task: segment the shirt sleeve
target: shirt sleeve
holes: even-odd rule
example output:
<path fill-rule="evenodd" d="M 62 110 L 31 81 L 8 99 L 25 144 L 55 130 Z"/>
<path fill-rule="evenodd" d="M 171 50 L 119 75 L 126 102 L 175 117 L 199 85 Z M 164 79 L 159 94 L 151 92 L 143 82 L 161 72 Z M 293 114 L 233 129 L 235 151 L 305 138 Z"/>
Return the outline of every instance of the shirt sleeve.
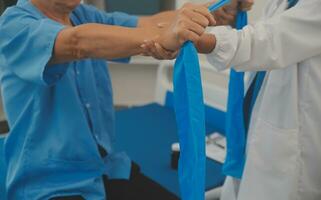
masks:
<path fill-rule="evenodd" d="M 78 6 L 75 12 L 78 16 L 83 16 L 84 14 L 86 21 L 87 19 L 87 23 L 97 23 L 109 25 L 114 25 L 118 26 L 131 27 L 133 28 L 137 26 L 138 22 L 138 17 L 136 16 L 120 12 L 116 12 L 108 13 L 100 10 L 94 7 L 89 5 L 81 4 L 82 5 Z"/>
<path fill-rule="evenodd" d="M 62 77 L 66 70 L 66 65 L 54 65 L 50 66 L 48 63 L 52 56 L 55 40 L 58 34 L 64 27 L 60 24 L 49 19 L 44 18 L 42 19 L 36 19 L 31 16 L 27 16 L 23 17 L 5 17 L 9 20 L 2 20 L 0 24 L 2 30 L 0 34 L 1 38 L 0 43 L 0 50 L 3 54 L 5 66 L 21 79 L 39 84 L 48 85 L 53 84 Z"/>
<path fill-rule="evenodd" d="M 286 11 L 267 20 L 261 21 L 254 25 L 249 25 L 239 31 L 225 27 L 215 27 L 208 31 L 217 37 L 217 44 L 214 51 L 208 55 L 208 60 L 217 68 L 221 70 L 231 67 L 239 71 L 258 71 L 284 68 L 307 59 L 314 56 L 321 54 L 321 42 L 320 38 L 321 26 L 321 2 L 318 0 L 301 1 L 294 7 Z"/>
<path fill-rule="evenodd" d="M 85 15 L 87 22 L 93 23 L 97 23 L 109 25 L 121 26 L 126 27 L 133 28 L 137 27 L 138 21 L 138 17 L 136 16 L 120 12 L 116 12 L 108 13 L 100 10 L 94 7 L 89 5 L 82 4 L 76 9 L 75 13 L 78 15 Z M 122 59 L 117 59 L 111 61 L 117 62 L 128 63 L 130 60 L 130 58 L 120 58 Z"/>

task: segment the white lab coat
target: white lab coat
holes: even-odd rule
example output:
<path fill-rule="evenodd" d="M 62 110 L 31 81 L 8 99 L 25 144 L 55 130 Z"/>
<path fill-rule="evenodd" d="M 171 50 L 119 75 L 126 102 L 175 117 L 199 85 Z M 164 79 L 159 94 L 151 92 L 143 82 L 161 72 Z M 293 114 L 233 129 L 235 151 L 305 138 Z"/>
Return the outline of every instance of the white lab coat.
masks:
<path fill-rule="evenodd" d="M 255 24 L 245 27 L 241 32 L 225 27 L 219 27 L 211 28 L 210 32 L 216 35 L 217 45 L 214 51 L 208 55 L 209 61 L 217 68 L 222 70 L 232 66 L 239 71 L 255 71 L 266 70 L 267 74 L 253 111 L 247 144 L 247 159 L 243 177 L 240 182 L 231 178 L 227 179 L 223 191 L 222 200 L 321 200 L 321 0 L 300 0 L 296 7 L 286 11 L 288 0 L 269 0 L 265 11 L 263 20 Z"/>

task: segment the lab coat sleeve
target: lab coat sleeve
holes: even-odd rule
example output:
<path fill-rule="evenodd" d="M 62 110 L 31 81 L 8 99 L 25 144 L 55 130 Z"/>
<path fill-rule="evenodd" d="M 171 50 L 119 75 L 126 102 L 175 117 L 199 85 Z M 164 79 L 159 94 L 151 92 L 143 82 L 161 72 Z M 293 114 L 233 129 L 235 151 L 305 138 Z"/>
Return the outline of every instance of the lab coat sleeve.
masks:
<path fill-rule="evenodd" d="M 226 27 L 215 27 L 210 29 L 209 32 L 215 35 L 217 40 L 216 46 L 213 52 L 207 55 L 209 62 L 213 64 L 217 69 L 222 70 L 231 67 L 238 71 L 255 71 L 270 70 L 284 68 L 288 66 L 302 61 L 314 56 L 321 54 L 321 42 L 320 38 L 321 30 L 321 0 L 302 0 L 294 7 L 285 11 L 281 14 L 267 20 L 261 21 L 254 25 L 249 25 L 239 31 Z"/>
<path fill-rule="evenodd" d="M 65 27 L 60 24 L 49 19 L 43 19 L 39 20 L 34 18 L 31 16 L 24 16 L 15 12 L 14 15 L 4 16 L 0 23 L 1 30 L 0 33 L 0 53 L 2 53 L 4 61 L 2 63 L 14 74 L 23 80 L 45 85 L 51 85 L 60 79 L 66 70 L 66 65 L 54 65 L 50 66 L 48 63 L 52 56 L 55 41 L 57 34 Z"/>

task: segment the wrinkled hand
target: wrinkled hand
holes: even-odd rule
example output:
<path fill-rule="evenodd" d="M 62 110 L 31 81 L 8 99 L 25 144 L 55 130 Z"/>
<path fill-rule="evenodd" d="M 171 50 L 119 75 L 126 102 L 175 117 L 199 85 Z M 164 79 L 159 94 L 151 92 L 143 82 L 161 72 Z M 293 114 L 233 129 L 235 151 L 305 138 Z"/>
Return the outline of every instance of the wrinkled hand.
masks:
<path fill-rule="evenodd" d="M 145 41 L 145 43 L 141 46 L 144 50 L 143 55 L 147 56 L 151 56 L 157 59 L 173 59 L 177 57 L 179 47 L 188 40 L 193 41 L 196 45 L 200 41 L 202 37 L 206 39 L 206 36 L 204 36 L 205 28 L 210 25 L 233 25 L 235 22 L 235 20 L 238 9 L 245 11 L 250 10 L 254 4 L 254 0 L 233 0 L 231 4 L 219 9 L 212 14 L 214 16 L 215 20 L 208 16 L 208 12 L 207 7 L 214 3 L 212 2 L 202 5 L 189 4 L 185 4 L 183 8 L 178 11 L 178 15 L 174 22 L 170 25 L 166 24 L 168 28 L 161 37 L 154 40 Z M 199 9 L 196 13 L 201 15 L 195 15 L 195 9 Z M 196 19 L 191 16 L 198 16 Z M 166 27 L 160 24 L 159 27 Z"/>
<path fill-rule="evenodd" d="M 171 51 L 167 50 L 164 48 L 158 43 L 157 43 L 153 40 L 146 40 L 144 44 L 141 45 L 141 47 L 144 51 L 143 56 L 150 56 L 156 59 L 161 60 L 171 60 L 176 58 L 178 53 L 178 51 Z"/>
<path fill-rule="evenodd" d="M 171 24 L 155 42 L 160 44 L 161 46 L 169 51 L 175 51 L 179 49 L 183 43 L 187 41 L 191 41 L 195 43 L 198 41 L 201 36 L 205 31 L 206 27 L 210 25 L 215 25 L 216 23 L 214 18 L 205 5 L 200 5 L 188 3 L 178 10 L 176 18 Z"/>

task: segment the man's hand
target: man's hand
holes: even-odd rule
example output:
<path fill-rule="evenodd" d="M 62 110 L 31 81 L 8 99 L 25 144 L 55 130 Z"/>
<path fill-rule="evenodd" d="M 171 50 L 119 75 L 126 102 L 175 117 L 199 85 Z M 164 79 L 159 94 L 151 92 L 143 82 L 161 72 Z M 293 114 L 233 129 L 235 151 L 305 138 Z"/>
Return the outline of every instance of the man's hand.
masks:
<path fill-rule="evenodd" d="M 183 6 L 177 13 L 176 19 L 172 22 L 170 26 L 161 34 L 159 38 L 156 39 L 156 42 L 160 44 L 164 48 L 170 51 L 175 51 L 179 49 L 183 43 L 187 41 L 191 41 L 196 43 L 204 32 L 207 26 L 212 26 L 216 24 L 215 20 L 211 13 L 210 13 L 205 5 L 199 5 L 188 3 Z"/>
<path fill-rule="evenodd" d="M 207 26 L 216 24 L 214 18 L 208 10 L 207 4 L 202 5 L 190 4 L 185 4 L 181 9 L 177 11 L 177 15 L 175 19 L 172 23 L 162 28 L 165 28 L 163 34 L 159 37 L 152 40 L 146 40 L 144 44 L 141 45 L 141 48 L 144 49 L 144 53 L 141 55 L 150 56 L 160 60 L 167 59 L 175 59 L 178 53 L 178 50 L 183 43 L 189 40 L 197 44 L 201 37 L 204 33 Z"/>
<path fill-rule="evenodd" d="M 178 51 L 170 51 L 165 49 L 158 43 L 152 40 L 147 40 L 142 46 L 141 44 L 141 48 L 144 49 L 144 53 L 141 55 L 146 56 L 150 56 L 156 59 L 161 60 L 171 60 L 176 58 L 178 53 Z"/>
<path fill-rule="evenodd" d="M 236 17 L 237 11 L 240 10 L 246 11 L 251 9 L 254 4 L 254 0 L 233 0 L 230 4 L 212 13 L 216 21 L 216 25 L 234 25 Z M 144 42 L 146 43 L 141 46 L 144 50 L 144 55 L 153 57 L 157 59 L 174 59 L 177 55 L 177 50 L 168 50 L 163 47 L 157 40 L 150 40 Z M 216 42 L 216 38 L 212 35 L 205 34 L 201 35 L 198 35 L 198 39 L 192 40 L 195 44 L 200 54 L 201 53 L 209 53 L 215 48 Z M 202 5 L 206 7 L 210 6 L 213 2 Z M 178 47 L 187 40 L 178 42 Z M 189 4 L 184 7 L 188 7 L 194 4 Z"/>

